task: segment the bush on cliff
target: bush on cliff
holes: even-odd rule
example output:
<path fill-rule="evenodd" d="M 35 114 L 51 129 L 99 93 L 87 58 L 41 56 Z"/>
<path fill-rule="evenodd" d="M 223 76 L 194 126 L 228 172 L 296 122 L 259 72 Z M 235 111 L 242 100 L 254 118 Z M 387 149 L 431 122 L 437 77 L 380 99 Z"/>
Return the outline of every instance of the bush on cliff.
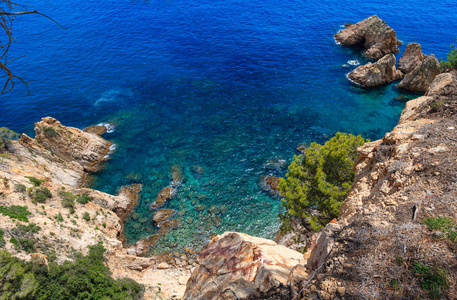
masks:
<path fill-rule="evenodd" d="M 454 44 L 453 45 L 452 43 L 450 52 L 447 55 L 447 60 L 441 60 L 440 62 L 441 70 L 445 72 L 448 71 L 453 70 L 457 70 L 457 49 Z"/>
<path fill-rule="evenodd" d="M 289 167 L 289 171 L 286 179 L 282 178 L 279 185 L 281 194 L 283 197 L 282 204 L 286 207 L 288 215 L 297 217 L 306 228 L 310 230 L 317 230 L 321 228 L 331 220 L 339 216 L 339 210 L 342 203 L 348 194 L 354 180 L 355 172 L 353 171 L 354 161 L 357 156 L 357 148 L 362 145 L 367 141 L 359 135 L 355 136 L 351 134 L 338 133 L 323 145 L 312 143 L 310 147 L 304 151 L 304 155 L 294 156 L 293 160 Z"/>
<path fill-rule="evenodd" d="M 101 244 L 90 247 L 89 254 L 86 256 L 79 255 L 74 262 L 67 261 L 61 265 L 54 263 L 49 263 L 49 269 L 45 266 L 36 265 L 19 260 L 4 250 L 0 250 L 0 299 L 45 299 L 49 300 L 58 299 L 123 299 L 141 299 L 144 290 L 143 286 L 132 280 L 128 279 L 116 280 L 110 277 L 110 273 L 108 267 L 104 264 L 105 260 L 103 253 L 105 250 Z"/>
<path fill-rule="evenodd" d="M 0 127 L 0 153 L 3 149 L 7 150 L 8 148 L 8 146 L 11 142 L 13 140 L 17 138 L 18 138 L 19 134 L 13 131 L 6 127 Z"/>

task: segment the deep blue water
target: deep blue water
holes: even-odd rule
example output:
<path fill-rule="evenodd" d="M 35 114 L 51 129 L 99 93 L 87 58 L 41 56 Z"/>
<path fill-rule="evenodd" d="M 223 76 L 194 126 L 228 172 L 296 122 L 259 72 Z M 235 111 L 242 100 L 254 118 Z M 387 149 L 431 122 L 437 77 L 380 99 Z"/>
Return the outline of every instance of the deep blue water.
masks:
<path fill-rule="evenodd" d="M 0 124 L 19 132 L 33 133 L 33 123 L 48 115 L 54 116 L 64 124 L 81 128 L 102 122 L 110 122 L 116 126 L 115 132 L 103 136 L 117 143 L 117 150 L 103 171 L 96 175 L 94 187 L 115 194 L 121 185 L 141 182 L 144 188 L 136 214 L 126 223 L 126 232 L 130 242 L 156 232 L 148 206 L 158 192 L 171 182 L 171 166 L 180 166 L 186 179 L 174 199 L 164 206 L 177 210 L 181 225 L 159 241 L 157 251 L 168 250 L 170 245 L 181 247 L 191 245 L 200 246 L 213 233 L 235 230 L 270 238 L 274 237 L 279 225 L 277 214 L 282 212 L 279 200 L 262 192 L 259 183 L 262 175 L 283 175 L 286 169 L 271 167 L 271 162 L 283 159 L 289 163 L 298 143 L 323 142 L 337 131 L 359 134 L 371 139 L 378 139 L 395 126 L 404 104 L 392 100 L 401 93 L 392 84 L 375 90 L 364 90 L 349 83 L 344 76 L 352 69 L 342 67 L 350 58 L 365 62 L 358 51 L 335 45 L 333 36 L 345 22 L 356 22 L 376 13 L 396 30 L 399 39 L 403 41 L 402 52 L 408 42 L 420 42 L 425 54 L 433 53 L 443 59 L 456 37 L 457 20 L 454 1 L 441 1 L 437 4 L 409 0 L 395 1 L 249 1 L 225 0 L 171 1 L 68 0 L 63 2 L 33 1 L 30 5 L 53 18 L 67 29 L 63 30 L 45 18 L 31 15 L 16 17 L 14 32 L 16 40 L 11 50 L 16 57 L 25 56 L 9 65 L 29 82 L 30 96 L 26 96 L 25 88 L 19 84 L 12 93 L 0 97 Z M 227 211 L 219 216 L 223 223 L 216 227 L 207 209 L 199 213 L 195 207 L 201 205 L 226 205 Z M 193 171 L 196 165 L 203 168 L 203 175 Z"/>

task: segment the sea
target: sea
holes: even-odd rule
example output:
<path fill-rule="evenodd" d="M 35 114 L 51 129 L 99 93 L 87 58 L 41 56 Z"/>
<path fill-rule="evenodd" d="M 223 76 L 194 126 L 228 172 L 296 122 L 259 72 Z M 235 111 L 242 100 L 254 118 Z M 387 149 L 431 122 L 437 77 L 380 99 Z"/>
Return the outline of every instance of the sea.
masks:
<path fill-rule="evenodd" d="M 395 1 L 225 0 L 127 0 L 47 1 L 31 0 L 27 9 L 42 12 L 66 29 L 61 28 L 48 18 L 33 14 L 15 16 L 10 68 L 27 82 L 30 95 L 19 80 L 12 92 L 0 96 L 0 125 L 33 136 L 34 123 L 46 116 L 55 117 L 65 125 L 81 128 L 102 123 L 110 124 L 112 128 L 104 137 L 116 144 L 116 149 L 101 171 L 93 176 L 91 187 L 115 195 L 122 186 L 139 182 L 143 186 L 138 205 L 126 221 L 125 234 L 129 243 L 159 232 L 161 224 L 155 225 L 152 220 L 155 211 L 149 209 L 157 194 L 172 182 L 172 172 L 180 173 L 182 178 L 173 199 L 167 201 L 163 208 L 173 208 L 179 227 L 161 234 L 153 253 L 175 252 L 187 247 L 199 249 L 214 235 L 229 231 L 238 231 L 266 238 L 274 238 L 280 226 L 279 214 L 285 213 L 280 198 L 262 190 L 265 176 L 284 176 L 298 145 L 308 145 L 312 142 L 324 143 L 338 131 L 361 135 L 372 140 L 381 138 L 396 125 L 405 102 L 398 100 L 399 95 L 412 99 L 421 95 L 399 91 L 393 83 L 376 89 L 364 89 L 348 81 L 346 76 L 354 67 L 348 61 L 368 62 L 359 51 L 336 44 L 332 36 L 348 22 L 355 23 L 375 13 L 395 30 L 402 43 L 397 60 L 410 42 L 420 42 L 424 53 L 444 58 L 457 37 L 457 15 L 454 1 L 446 0 L 437 2 L 410 0 Z"/>

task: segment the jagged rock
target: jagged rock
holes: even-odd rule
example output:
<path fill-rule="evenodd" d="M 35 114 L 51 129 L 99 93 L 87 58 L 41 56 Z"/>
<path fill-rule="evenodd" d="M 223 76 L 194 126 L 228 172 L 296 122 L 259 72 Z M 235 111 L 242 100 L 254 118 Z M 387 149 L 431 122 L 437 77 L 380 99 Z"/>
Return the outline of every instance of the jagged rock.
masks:
<path fill-rule="evenodd" d="M 426 92 L 434 78 L 440 73 L 439 66 L 440 66 L 439 62 L 433 54 L 427 56 L 409 73 L 408 73 L 398 85 L 398 87 L 404 89 L 412 91 L 422 92 Z"/>
<path fill-rule="evenodd" d="M 154 225 L 157 225 L 168 219 L 168 218 L 172 216 L 175 212 L 173 209 L 162 209 L 160 210 L 159 210 L 154 214 L 153 219 Z"/>
<path fill-rule="evenodd" d="M 188 300 L 235 299 L 292 299 L 290 284 L 296 282 L 297 272 L 294 266 L 305 263 L 302 254 L 277 244 L 270 240 L 250 236 L 242 233 L 232 232 L 227 232 L 221 235 L 214 237 L 201 253 L 198 258 L 198 264 L 187 283 L 184 298 Z M 307 275 L 303 270 L 300 274 L 303 280 Z"/>
<path fill-rule="evenodd" d="M 394 54 L 388 54 L 375 63 L 369 63 L 365 65 L 360 66 L 348 74 L 348 78 L 353 81 L 365 87 L 373 87 L 378 86 L 392 82 L 392 81 L 400 79 L 403 75 L 401 71 L 396 70 L 395 66 L 396 60 Z"/>
<path fill-rule="evenodd" d="M 400 52 L 397 46 L 398 43 L 395 31 L 376 15 L 373 15 L 355 24 L 349 26 L 334 35 L 336 41 L 344 45 L 352 46 L 363 45 L 366 50 L 364 51 L 363 55 L 370 58 L 378 59 L 388 54 Z"/>
<path fill-rule="evenodd" d="M 453 71 L 449 73 L 445 73 L 437 75 L 431 84 L 426 94 L 428 96 L 457 96 L 457 71 Z"/>
<path fill-rule="evenodd" d="M 98 125 L 92 125 L 94 126 L 90 126 L 82 130 L 85 132 L 95 134 L 100 136 L 102 135 L 108 130 L 107 127 Z"/>
<path fill-rule="evenodd" d="M 44 117 L 41 122 L 35 123 L 35 141 L 40 144 L 46 149 L 63 160 L 70 162 L 77 162 L 88 172 L 95 172 L 99 163 L 103 161 L 110 150 L 111 143 L 98 136 L 84 132 L 79 129 L 72 127 L 65 127 L 58 121 L 51 117 Z M 23 134 L 20 141 L 25 147 L 30 142 L 30 138 Z"/>
<path fill-rule="evenodd" d="M 156 200 L 150 205 L 150 208 L 151 210 L 159 208 L 164 205 L 165 201 L 170 199 L 173 198 L 175 191 L 174 189 L 168 186 L 161 190 L 157 196 Z"/>
<path fill-rule="evenodd" d="M 404 73 L 406 74 L 410 72 L 418 66 L 423 60 L 425 56 L 422 52 L 420 43 L 409 43 L 404 53 L 398 62 L 398 69 Z"/>

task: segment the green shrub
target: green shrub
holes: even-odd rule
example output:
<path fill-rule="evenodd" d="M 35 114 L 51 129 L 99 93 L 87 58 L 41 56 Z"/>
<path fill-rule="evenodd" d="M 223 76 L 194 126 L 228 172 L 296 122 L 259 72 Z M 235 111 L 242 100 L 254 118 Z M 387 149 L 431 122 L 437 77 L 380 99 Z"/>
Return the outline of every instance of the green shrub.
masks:
<path fill-rule="evenodd" d="M 54 128 L 50 127 L 45 127 L 43 128 L 44 132 L 44 135 L 48 136 L 46 137 L 54 138 L 60 135 L 58 133 Z"/>
<path fill-rule="evenodd" d="M 84 195 L 78 195 L 77 199 L 76 200 L 78 203 L 85 204 L 92 200 L 93 199 L 86 194 L 82 194 Z"/>
<path fill-rule="evenodd" d="M 0 130 L 0 150 L 5 149 L 6 149 L 11 142 L 13 140 L 18 138 L 19 134 L 13 131 L 6 127 L 1 127 Z"/>
<path fill-rule="evenodd" d="M 426 265 L 419 262 L 415 262 L 413 266 L 413 270 L 415 275 L 419 278 L 419 284 L 423 290 L 427 290 L 431 299 L 437 299 L 441 298 L 441 291 L 448 287 L 447 272 L 445 269 L 437 268 L 433 269 Z"/>
<path fill-rule="evenodd" d="M 46 187 L 34 187 L 36 188 L 31 188 L 27 189 L 27 192 L 33 201 L 35 201 L 39 203 L 45 203 L 47 198 L 52 198 L 52 194 L 48 188 Z"/>
<path fill-rule="evenodd" d="M 0 250 L 0 283 L 1 299 L 33 299 L 38 285 L 32 272 L 27 270 L 27 265 L 23 262 L 14 257 L 8 252 L 5 250 Z"/>
<path fill-rule="evenodd" d="M 441 60 L 440 62 L 440 66 L 442 71 L 449 71 L 455 69 L 457 69 L 457 50 L 454 44 L 453 45 L 452 43 L 450 52 L 447 55 L 447 60 Z"/>
<path fill-rule="evenodd" d="M 0 247 L 2 248 L 4 247 L 6 243 L 4 239 L 4 232 L 1 228 L 0 230 Z"/>
<path fill-rule="evenodd" d="M 61 213 L 59 212 L 55 217 L 56 220 L 60 222 L 64 221 L 63 220 L 63 217 Z"/>
<path fill-rule="evenodd" d="M 90 216 L 88 212 L 84 212 L 84 214 L 82 216 L 83 219 L 87 221 L 90 221 Z"/>
<path fill-rule="evenodd" d="M 23 250 L 28 253 L 36 252 L 34 245 L 35 245 L 36 241 L 34 237 L 34 233 L 37 233 L 41 228 L 35 224 L 33 223 L 27 225 L 17 224 L 16 228 L 12 229 L 13 236 L 11 237 L 10 242 L 14 245 L 17 250 Z"/>
<path fill-rule="evenodd" d="M 70 192 L 66 192 L 62 190 L 58 192 L 59 197 L 62 199 L 62 203 L 63 207 L 68 208 L 74 208 L 74 207 L 76 196 Z"/>
<path fill-rule="evenodd" d="M 456 223 L 452 218 L 439 216 L 441 217 L 432 217 L 426 218 L 422 220 L 422 224 L 425 224 L 430 231 L 437 230 L 439 230 L 443 232 L 446 236 L 446 238 L 454 242 L 457 242 L 457 232 Z"/>
<path fill-rule="evenodd" d="M 36 187 L 38 187 L 46 180 L 42 180 L 35 178 L 37 177 L 29 176 L 25 176 L 25 178 L 29 179 L 32 184 Z"/>
<path fill-rule="evenodd" d="M 15 192 L 19 192 L 22 193 L 26 191 L 26 186 L 22 184 L 16 184 L 15 187 Z"/>
<path fill-rule="evenodd" d="M 31 215 L 26 206 L 19 206 L 15 205 L 7 206 L 0 205 L 0 213 L 9 217 L 13 219 L 16 219 L 20 221 L 28 222 L 28 215 Z"/>
<path fill-rule="evenodd" d="M 367 141 L 360 136 L 355 136 L 351 134 L 338 133 L 323 145 L 312 143 L 309 148 L 304 151 L 304 155 L 294 156 L 293 160 L 289 167 L 289 171 L 286 179 L 282 178 L 279 185 L 281 194 L 284 198 L 281 203 L 286 207 L 288 215 L 298 217 L 303 225 L 309 229 L 314 230 L 318 230 L 331 220 L 339 216 L 339 210 L 342 203 L 345 199 L 353 183 L 355 174 L 353 170 L 355 158 L 358 156 L 356 149 Z"/>

